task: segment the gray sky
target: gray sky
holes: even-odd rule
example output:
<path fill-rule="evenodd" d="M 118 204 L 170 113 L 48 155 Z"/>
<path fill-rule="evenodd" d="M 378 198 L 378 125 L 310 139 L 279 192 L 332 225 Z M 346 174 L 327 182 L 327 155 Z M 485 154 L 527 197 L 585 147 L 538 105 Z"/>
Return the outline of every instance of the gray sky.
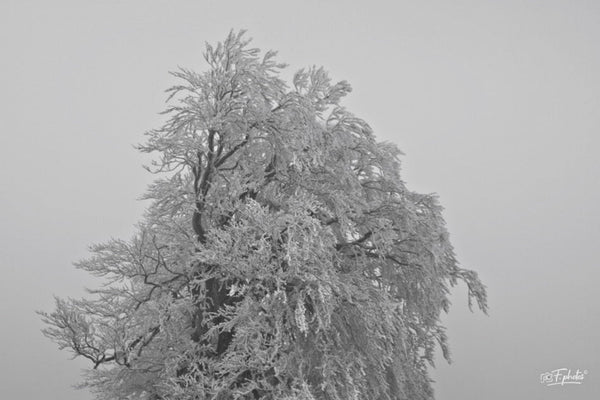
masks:
<path fill-rule="evenodd" d="M 165 98 L 163 90 L 176 82 L 166 73 L 182 66 L 198 70 L 205 68 L 201 55 L 204 43 L 223 39 L 230 29 L 247 28 L 257 47 L 276 50 L 292 70 L 309 65 L 323 65 L 336 80 L 346 79 L 355 87 L 345 106 L 372 125 L 380 139 L 396 142 L 403 151 L 403 176 L 411 190 L 439 193 L 453 242 L 462 265 L 477 270 L 489 289 L 490 317 L 467 311 L 464 286 L 457 287 L 453 310 L 446 318 L 454 362 L 451 366 L 440 360 L 434 374 L 437 399 L 591 399 L 600 393 L 598 286 L 600 230 L 600 164 L 596 158 L 600 141 L 600 1 L 306 1 L 290 3 L 279 1 L 5 1 L 0 2 L 1 85 L 0 110 L 0 265 L 3 274 L 0 283 L 0 399 L 89 399 L 89 394 L 72 390 L 84 361 L 73 361 L 39 333 L 41 326 L 34 309 L 52 309 L 52 295 L 80 296 L 94 281 L 70 265 L 85 255 L 87 245 L 113 237 L 129 238 L 144 206 L 136 200 L 152 178 L 140 167 L 144 160 L 131 146 L 143 140 L 142 132 L 159 126 Z M 539 381 L 540 373 L 564 367 L 589 371 L 582 385 L 544 387 Z"/>

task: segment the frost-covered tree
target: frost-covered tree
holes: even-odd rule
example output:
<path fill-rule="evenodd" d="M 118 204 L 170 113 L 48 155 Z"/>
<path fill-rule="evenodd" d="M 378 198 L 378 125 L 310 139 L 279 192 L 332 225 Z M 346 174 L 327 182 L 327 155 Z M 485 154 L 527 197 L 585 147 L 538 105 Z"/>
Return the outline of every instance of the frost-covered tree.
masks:
<path fill-rule="evenodd" d="M 75 265 L 106 281 L 86 299 L 57 299 L 53 313 L 40 312 L 48 327 L 43 332 L 60 346 L 92 362 L 83 384 L 103 399 L 304 399 L 428 399 L 433 397 L 427 369 L 437 346 L 449 357 L 440 313 L 449 309 L 448 290 L 460 280 L 467 284 L 469 299 L 486 311 L 485 289 L 475 272 L 458 267 L 436 197 L 409 191 L 399 176 L 399 151 L 393 144 L 377 142 L 369 125 L 340 106 L 340 100 L 352 90 L 346 81 L 333 84 L 323 68 L 311 68 L 297 72 L 289 86 L 278 75 L 285 66 L 274 61 L 275 53 L 251 48 L 243 33 L 230 33 L 224 42 L 205 48 L 206 72 L 198 73 L 183 69 L 173 74 L 182 84 L 169 89 L 168 121 L 159 129 L 148 132 L 140 151 L 159 155 L 148 169 L 158 175 L 145 196 L 152 201 L 132 240 L 114 240 L 91 247 L 92 256 Z"/>

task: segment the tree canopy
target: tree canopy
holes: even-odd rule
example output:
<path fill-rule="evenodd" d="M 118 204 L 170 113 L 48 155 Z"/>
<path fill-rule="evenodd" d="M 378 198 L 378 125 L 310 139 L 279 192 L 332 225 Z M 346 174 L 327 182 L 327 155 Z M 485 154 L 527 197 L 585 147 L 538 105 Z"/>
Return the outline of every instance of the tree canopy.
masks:
<path fill-rule="evenodd" d="M 486 290 L 474 272 L 458 266 L 436 196 L 409 191 L 399 175 L 399 151 L 394 144 L 378 142 L 368 124 L 339 105 L 352 88 L 345 80 L 334 84 L 323 69 L 314 67 L 297 71 L 289 85 L 279 75 L 285 66 L 275 60 L 276 52 L 254 49 L 243 33 L 231 32 L 221 44 L 207 45 L 204 57 L 209 68 L 200 73 L 185 69 L 172 73 L 181 83 L 170 89 L 165 125 L 147 133 L 147 141 L 138 149 L 158 155 L 148 169 L 158 175 L 144 197 L 152 201 L 131 240 L 114 240 L 91 246 L 91 256 L 75 266 L 104 279 L 104 284 L 84 299 L 57 299 L 54 311 L 40 313 L 47 326 L 43 333 L 62 347 L 92 362 L 82 385 L 90 388 L 100 399 L 303 399 L 428 399 L 434 397 L 427 369 L 438 346 L 449 360 L 445 331 L 440 322 L 441 311 L 449 311 L 449 291 L 459 280 L 466 283 L 469 299 L 486 311 Z"/>

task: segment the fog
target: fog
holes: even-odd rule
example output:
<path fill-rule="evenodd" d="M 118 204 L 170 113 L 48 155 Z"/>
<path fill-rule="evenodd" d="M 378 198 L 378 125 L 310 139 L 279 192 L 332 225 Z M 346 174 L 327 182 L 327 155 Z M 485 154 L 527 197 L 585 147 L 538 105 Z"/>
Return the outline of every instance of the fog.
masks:
<path fill-rule="evenodd" d="M 166 99 L 164 90 L 176 82 L 167 72 L 183 67 L 202 71 L 204 43 L 222 40 L 231 29 L 246 29 L 258 48 L 279 50 L 279 59 L 290 64 L 290 71 L 310 65 L 323 65 L 335 80 L 348 80 L 354 88 L 344 105 L 373 126 L 378 139 L 395 142 L 403 152 L 402 176 L 411 190 L 439 194 L 456 253 L 463 266 L 478 271 L 489 292 L 490 316 L 467 311 L 465 286 L 455 287 L 452 310 L 445 317 L 453 359 L 451 366 L 440 358 L 432 372 L 437 399 L 591 399 L 600 392 L 598 287 L 598 246 L 600 242 L 600 164 L 596 158 L 600 142 L 600 3 L 592 1 L 378 1 L 228 2 L 206 1 L 4 1 L 0 3 L 1 59 L 0 67 L 0 177 L 3 185 L 0 191 L 0 306 L 2 318 L 0 357 L 0 399 L 91 399 L 89 393 L 73 389 L 86 362 L 71 357 L 41 335 L 42 324 L 34 311 L 53 309 L 53 295 L 78 297 L 98 283 L 70 265 L 87 254 L 87 245 L 114 237 L 128 238 L 145 207 L 138 199 L 152 178 L 141 166 L 147 160 L 132 147 L 143 140 L 143 132 L 159 126 Z M 580 385 L 548 386 L 540 382 L 540 374 L 561 368 L 588 371 Z"/>

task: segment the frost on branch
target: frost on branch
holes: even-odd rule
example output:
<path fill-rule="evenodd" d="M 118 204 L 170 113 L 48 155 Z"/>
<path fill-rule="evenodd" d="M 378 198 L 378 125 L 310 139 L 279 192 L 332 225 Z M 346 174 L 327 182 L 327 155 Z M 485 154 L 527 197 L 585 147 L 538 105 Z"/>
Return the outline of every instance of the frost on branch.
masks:
<path fill-rule="evenodd" d="M 144 197 L 153 201 L 133 238 L 91 246 L 91 257 L 75 265 L 105 281 L 84 300 L 57 300 L 55 311 L 41 314 L 48 327 L 43 332 L 57 344 L 92 362 L 82 385 L 91 388 L 100 399 L 429 399 L 433 395 L 427 369 L 438 344 L 448 359 L 445 330 L 440 324 L 440 313 L 449 309 L 448 291 L 460 280 L 466 282 L 470 298 L 486 311 L 486 291 L 475 272 L 458 267 L 436 197 L 408 191 L 399 174 L 399 151 L 393 144 L 377 142 L 369 125 L 343 108 L 339 102 L 352 90 L 347 82 L 333 83 L 321 67 L 298 71 L 290 87 L 277 75 L 285 66 L 275 61 L 275 52 L 262 53 L 251 46 L 242 33 L 231 33 L 223 43 L 206 47 L 205 59 L 209 67 L 202 73 L 181 69 L 173 74 L 181 83 L 170 90 L 166 124 L 150 132 L 140 150 L 158 156 L 148 169 L 158 176 Z"/>

